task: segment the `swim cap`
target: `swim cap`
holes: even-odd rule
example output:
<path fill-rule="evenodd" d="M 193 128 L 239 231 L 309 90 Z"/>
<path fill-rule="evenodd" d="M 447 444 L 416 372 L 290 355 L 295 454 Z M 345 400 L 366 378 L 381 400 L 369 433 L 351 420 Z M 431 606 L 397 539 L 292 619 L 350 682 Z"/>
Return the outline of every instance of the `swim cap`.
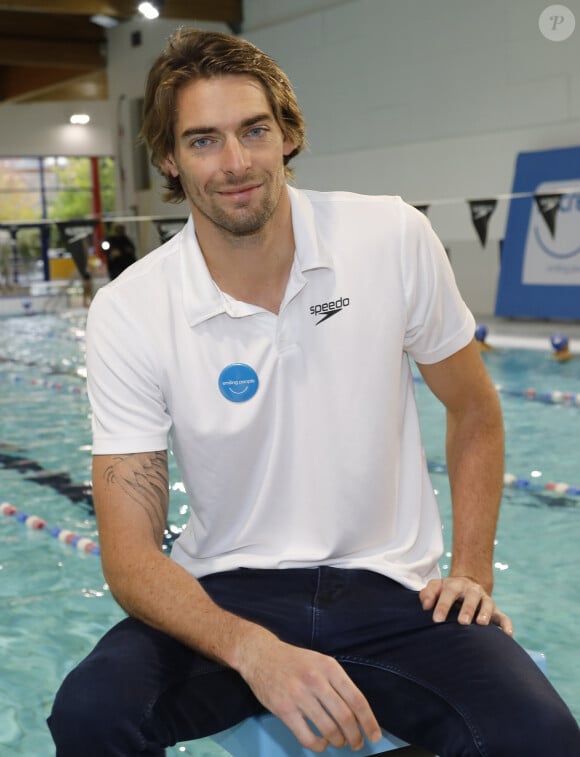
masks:
<path fill-rule="evenodd" d="M 568 338 L 563 334 L 556 333 L 556 334 L 551 335 L 550 339 L 552 346 L 554 350 L 559 351 L 568 348 Z"/>
<path fill-rule="evenodd" d="M 481 324 L 476 327 L 475 332 L 475 339 L 478 341 L 483 342 L 487 336 L 488 330 L 485 324 Z"/>

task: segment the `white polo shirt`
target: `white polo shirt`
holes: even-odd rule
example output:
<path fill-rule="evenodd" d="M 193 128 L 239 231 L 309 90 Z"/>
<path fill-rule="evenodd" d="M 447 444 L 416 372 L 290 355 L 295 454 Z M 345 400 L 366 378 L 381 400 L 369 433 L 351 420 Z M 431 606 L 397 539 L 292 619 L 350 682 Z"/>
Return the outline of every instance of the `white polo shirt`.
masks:
<path fill-rule="evenodd" d="M 457 290 L 447 256 L 425 217 L 398 198 L 301 191 L 289 187 L 297 252 L 279 315 L 223 295 L 210 277 L 190 219 L 181 232 L 98 292 L 89 313 L 87 333 L 88 388 L 93 409 L 93 454 L 132 453 L 167 449 L 169 439 L 191 502 L 189 523 L 174 545 L 172 557 L 195 576 L 241 567 L 284 568 L 323 565 L 371 569 L 417 590 L 437 574 L 442 541 L 438 509 L 425 464 L 408 355 L 425 364 L 440 361 L 467 345 L 474 335 L 474 321 Z"/>

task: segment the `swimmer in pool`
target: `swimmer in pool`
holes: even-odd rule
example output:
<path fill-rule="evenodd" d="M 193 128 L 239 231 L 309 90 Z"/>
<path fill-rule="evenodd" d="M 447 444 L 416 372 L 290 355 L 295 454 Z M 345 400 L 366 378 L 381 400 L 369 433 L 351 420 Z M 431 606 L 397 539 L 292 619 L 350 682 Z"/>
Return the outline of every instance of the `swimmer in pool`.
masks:
<path fill-rule="evenodd" d="M 475 330 L 475 339 L 478 345 L 481 352 L 486 352 L 494 350 L 494 348 L 486 342 L 488 331 L 486 324 L 478 324 Z"/>
<path fill-rule="evenodd" d="M 564 335 L 559 333 L 551 335 L 550 340 L 553 350 L 552 356 L 554 360 L 561 362 L 565 362 L 573 358 L 574 356 L 570 350 L 568 338 Z"/>

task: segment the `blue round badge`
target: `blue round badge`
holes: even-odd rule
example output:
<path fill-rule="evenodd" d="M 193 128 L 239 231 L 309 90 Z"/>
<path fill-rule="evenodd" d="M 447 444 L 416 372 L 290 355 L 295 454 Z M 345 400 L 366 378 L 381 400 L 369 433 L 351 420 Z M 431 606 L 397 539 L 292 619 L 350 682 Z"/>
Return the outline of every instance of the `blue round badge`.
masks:
<path fill-rule="evenodd" d="M 257 375 L 253 368 L 246 364 L 240 363 L 234 363 L 225 367 L 220 374 L 218 381 L 219 390 L 224 397 L 233 402 L 244 402 L 250 399 L 256 394 L 259 384 L 259 380 Z"/>

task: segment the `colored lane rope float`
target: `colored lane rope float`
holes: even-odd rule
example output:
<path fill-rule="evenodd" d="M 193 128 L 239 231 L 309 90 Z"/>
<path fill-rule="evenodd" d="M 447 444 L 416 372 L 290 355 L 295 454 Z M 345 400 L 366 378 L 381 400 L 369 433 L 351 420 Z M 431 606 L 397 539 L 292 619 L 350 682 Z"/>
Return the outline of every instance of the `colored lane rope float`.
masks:
<path fill-rule="evenodd" d="M 100 556 L 100 548 L 98 544 L 90 539 L 78 535 L 71 531 L 58 526 L 50 527 L 41 517 L 20 511 L 9 502 L 0 502 L 0 513 L 7 516 L 11 516 L 31 530 L 43 530 L 56 539 L 75 548 L 78 551 Z"/>
<path fill-rule="evenodd" d="M 538 392 L 535 388 L 530 388 L 523 390 L 513 390 L 504 388 L 502 385 L 496 385 L 496 390 L 501 394 L 508 396 L 519 397 L 523 397 L 529 400 L 537 401 L 546 404 L 562 404 L 580 407 L 580 394 L 574 393 L 557 391 L 545 392 Z"/>
<path fill-rule="evenodd" d="M 504 486 L 512 488 L 526 489 L 532 491 L 541 491 L 550 492 L 554 494 L 570 496 L 571 497 L 580 497 L 580 487 L 575 487 L 563 482 L 549 482 L 543 485 L 527 479 L 517 477 L 513 474 L 508 473 L 504 475 Z"/>
<path fill-rule="evenodd" d="M 39 378 L 33 378 L 27 379 L 19 375 L 9 376 L 9 380 L 15 383 L 21 383 L 29 386 L 33 386 L 41 388 L 45 388 L 61 392 L 69 392 L 73 394 L 82 395 L 86 395 L 86 390 L 85 386 L 72 385 L 56 381 Z"/>
<path fill-rule="evenodd" d="M 580 497 L 580 487 L 575 487 L 563 482 L 548 482 L 544 484 L 528 479 L 517 476 L 511 473 L 504 473 L 504 487 L 527 490 L 533 492 L 547 492 L 555 495 L 573 497 Z M 447 473 L 447 466 L 442 463 L 438 463 L 428 462 L 428 468 L 430 473 Z"/>
<path fill-rule="evenodd" d="M 519 389 L 511 389 L 505 388 L 500 384 L 496 384 L 495 387 L 497 392 L 507 396 L 518 397 L 522 397 L 529 400 L 540 402 L 546 404 L 561 404 L 580 407 L 580 393 L 566 392 L 559 391 L 541 392 L 533 388 Z M 425 384 L 424 379 L 420 376 L 413 376 L 414 383 Z"/>

